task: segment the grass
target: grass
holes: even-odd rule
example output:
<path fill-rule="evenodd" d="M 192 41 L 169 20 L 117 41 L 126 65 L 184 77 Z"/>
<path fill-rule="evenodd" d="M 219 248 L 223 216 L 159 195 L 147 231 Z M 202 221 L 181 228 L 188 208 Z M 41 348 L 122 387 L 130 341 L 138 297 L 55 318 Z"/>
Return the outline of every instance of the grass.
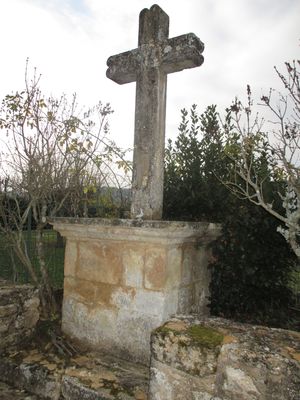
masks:
<path fill-rule="evenodd" d="M 51 282 L 55 288 L 62 288 L 63 284 L 64 248 L 64 244 L 58 240 L 56 231 L 51 230 L 45 230 L 43 233 L 43 238 L 46 262 Z M 17 258 L 13 251 L 13 247 L 11 243 L 7 243 L 6 238 L 2 235 L 0 235 L 0 277 L 18 283 L 27 283 L 31 281 L 28 273 L 24 267 Z M 36 250 L 36 234 L 34 230 L 28 232 L 24 230 L 24 237 L 30 258 L 38 275 L 40 274 L 39 265 Z"/>

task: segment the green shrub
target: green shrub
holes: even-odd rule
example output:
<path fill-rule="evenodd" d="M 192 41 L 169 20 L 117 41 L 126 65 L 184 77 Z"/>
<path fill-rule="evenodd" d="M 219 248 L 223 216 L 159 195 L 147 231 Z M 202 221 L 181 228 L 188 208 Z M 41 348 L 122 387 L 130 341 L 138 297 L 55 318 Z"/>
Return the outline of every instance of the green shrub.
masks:
<path fill-rule="evenodd" d="M 166 151 L 164 205 L 164 218 L 176 220 L 206 220 L 222 223 L 222 235 L 213 245 L 213 257 L 210 267 L 212 272 L 211 293 L 211 310 L 212 314 L 244 321 L 268 324 L 282 327 L 295 326 L 294 315 L 291 315 L 290 305 L 294 302 L 294 296 L 289 287 L 292 272 L 295 268 L 296 260 L 285 240 L 277 231 L 278 221 L 262 209 L 245 200 L 237 199 L 221 182 L 232 176 L 233 166 L 227 155 L 229 144 L 231 152 L 237 147 L 239 137 L 230 131 L 222 131 L 219 125 L 216 106 L 210 106 L 201 116 L 197 114 L 196 106 L 192 106 L 190 113 L 182 109 L 182 121 L 179 128 L 179 135 L 175 142 L 170 141 Z M 266 174 L 268 166 L 267 159 L 267 151 L 262 151 L 255 161 L 256 171 Z M 267 198 L 271 197 L 281 183 L 270 179 L 265 185 Z M 277 203 L 273 207 L 280 207 Z"/>

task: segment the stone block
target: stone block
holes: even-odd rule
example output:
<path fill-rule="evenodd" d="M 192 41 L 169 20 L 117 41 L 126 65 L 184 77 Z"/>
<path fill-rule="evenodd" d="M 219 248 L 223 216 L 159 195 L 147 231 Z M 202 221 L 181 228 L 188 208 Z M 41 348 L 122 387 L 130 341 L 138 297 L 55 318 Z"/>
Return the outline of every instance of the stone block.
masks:
<path fill-rule="evenodd" d="M 120 244 L 102 242 L 100 243 L 95 241 L 91 242 L 83 241 L 79 241 L 78 248 L 79 255 L 78 260 L 77 277 L 80 279 L 105 283 L 112 284 L 119 284 L 122 280 L 122 261 L 121 257 Z"/>
<path fill-rule="evenodd" d="M 118 351 L 125 356 L 143 362 L 148 362 L 150 349 L 150 334 L 152 329 L 158 326 L 172 315 L 179 312 L 187 313 L 197 309 L 195 303 L 205 293 L 204 286 L 210 284 L 207 280 L 196 287 L 195 270 L 197 262 L 205 259 L 204 255 L 197 257 L 198 252 L 217 236 L 219 228 L 214 224 L 158 221 L 87 219 L 58 219 L 54 221 L 55 228 L 72 243 L 66 253 L 67 271 L 65 275 L 65 284 L 62 319 L 63 330 L 69 335 L 83 341 L 85 345 L 109 349 L 114 352 Z M 76 271 L 72 270 L 74 262 L 77 247 Z M 74 274 L 73 280 L 68 274 Z M 206 265 L 198 268 L 206 268 Z"/>
<path fill-rule="evenodd" d="M 164 321 L 165 321 L 171 316 L 177 313 L 178 311 L 179 293 L 177 288 L 174 288 L 170 290 L 169 289 L 165 291 L 164 295 L 165 295 L 164 307 L 162 316 Z"/>
<path fill-rule="evenodd" d="M 133 311 L 134 307 L 133 304 L 135 303 L 135 299 L 137 291 L 140 291 L 133 288 L 121 287 L 116 287 L 114 291 L 111 296 L 111 304 L 117 308 L 118 309 L 132 309 Z"/>
<path fill-rule="evenodd" d="M 219 399 L 211 395 L 213 384 L 213 379 L 211 376 L 203 378 L 200 382 L 198 378 L 183 371 L 166 365 L 156 360 L 151 361 L 150 376 L 150 386 L 148 399 L 152 400 L 226 400 L 224 399 Z"/>
<path fill-rule="evenodd" d="M 64 282 L 64 298 L 72 297 L 83 303 L 90 304 L 90 303 L 94 304 L 96 301 L 97 286 L 97 282 L 93 282 L 85 280 L 81 280 L 68 277 L 65 277 Z"/>
<path fill-rule="evenodd" d="M 25 329 L 34 329 L 39 319 L 40 315 L 39 310 L 40 300 L 37 293 L 36 293 L 31 297 L 30 297 L 24 301 L 24 307 L 23 311 L 21 315 L 18 319 L 18 321 L 22 320 L 21 326 L 24 326 Z"/>
<path fill-rule="evenodd" d="M 142 311 L 138 312 L 136 309 L 128 308 L 116 309 L 111 309 L 87 306 L 72 298 L 64 299 L 63 308 L 63 313 L 65 317 L 62 322 L 62 329 L 69 337 L 84 342 L 86 346 L 107 352 L 119 357 L 128 358 L 149 365 L 150 351 L 149 341 L 152 330 L 162 323 L 162 319 L 154 314 L 150 317 Z"/>
<path fill-rule="evenodd" d="M 124 310 L 118 314 L 117 323 L 117 328 L 113 340 L 114 343 L 110 345 L 110 350 L 115 356 L 119 356 L 125 359 L 128 359 L 145 365 L 149 365 L 150 359 L 150 337 L 151 333 L 155 327 L 160 325 L 162 320 L 161 317 L 155 316 L 148 316 L 144 313 L 138 312 L 136 311 Z M 131 335 L 128 335 L 127 332 L 131 332 Z"/>
<path fill-rule="evenodd" d="M 166 268 L 167 254 L 166 249 L 162 246 L 151 246 L 151 245 L 147 247 L 145 257 L 145 288 L 153 290 L 162 290 L 165 286 L 167 280 L 166 273 Z"/>
<path fill-rule="evenodd" d="M 125 247 L 123 252 L 122 259 L 124 271 L 124 285 L 127 286 L 137 288 L 143 288 L 144 274 L 145 250 L 145 246 L 137 244 L 136 245 L 130 246 Z"/>
<path fill-rule="evenodd" d="M 63 313 L 65 317 L 62 321 L 62 328 L 65 333 L 72 338 L 74 338 L 83 342 L 88 346 L 98 346 L 102 344 L 102 347 L 106 346 L 114 334 L 113 328 L 116 326 L 117 316 L 116 312 L 109 309 L 87 305 L 73 298 L 65 298 L 63 304 Z"/>
<path fill-rule="evenodd" d="M 9 305 L 0 306 L 0 318 L 8 317 L 17 313 L 18 309 L 17 305 L 15 304 L 7 304 Z"/>
<path fill-rule="evenodd" d="M 165 286 L 167 290 L 181 286 L 182 266 L 182 247 L 178 245 L 173 247 L 169 247 L 167 251 L 166 274 L 166 279 Z"/>
<path fill-rule="evenodd" d="M 139 312 L 149 316 L 162 316 L 162 312 L 164 308 L 165 302 L 165 294 L 162 292 L 156 292 L 148 290 L 137 290 L 133 303 L 133 308 Z"/>
<path fill-rule="evenodd" d="M 2 382 L 0 382 L 0 392 L 3 400 L 39 400 L 37 396 L 33 395 L 31 395 L 27 392 L 26 392 L 22 389 L 17 389 L 14 387 L 10 385 L 8 385 Z"/>
<path fill-rule="evenodd" d="M 176 311 L 180 314 L 188 314 L 192 312 L 192 309 L 195 304 L 194 297 L 194 286 L 195 285 L 191 284 L 190 285 L 182 287 L 179 288 L 178 293 L 178 311 Z"/>
<path fill-rule="evenodd" d="M 194 399 L 212 400 L 298 400 L 300 391 L 300 333 L 272 328 L 237 323 L 219 318 L 198 318 L 194 316 L 182 317 L 172 319 L 162 326 L 154 331 L 151 337 L 151 372 L 149 400 L 169 399 L 176 400 Z"/>
<path fill-rule="evenodd" d="M 67 241 L 65 251 L 64 273 L 65 276 L 69 277 L 75 277 L 76 275 L 76 270 L 78 258 L 78 255 L 77 242 L 73 240 L 69 240 L 71 241 Z"/>
<path fill-rule="evenodd" d="M 35 330 L 36 325 L 39 319 L 40 313 L 39 307 L 40 303 L 38 290 L 30 285 L 15 285 L 0 279 L 0 353 L 7 350 L 8 347 L 13 346 L 17 346 L 25 340 L 31 338 Z"/>
<path fill-rule="evenodd" d="M 191 325 L 183 320 L 172 320 L 161 327 L 154 331 L 151 337 L 151 355 L 153 359 L 170 366 L 175 369 L 183 371 L 190 375 L 201 377 L 209 376 L 215 373 L 217 368 L 217 363 L 223 339 L 223 335 L 213 328 L 208 328 L 195 325 Z M 211 341 L 205 341 L 205 335 L 210 335 Z M 203 335 L 203 341 L 201 335 Z"/>
<path fill-rule="evenodd" d="M 0 357 L 0 372 L 1 380 L 22 390 L 22 396 L 16 389 L 7 391 L 7 386 L 0 383 L 0 399 L 13 400 L 22 399 L 35 400 L 39 399 L 58 400 L 147 400 L 147 394 L 149 373 L 147 368 L 139 364 L 129 363 L 118 358 L 103 354 L 98 351 L 93 353 L 78 348 L 75 355 L 68 357 L 53 348 L 53 343 L 49 342 L 46 351 L 29 347 L 18 352 L 13 351 L 5 356 Z M 29 393 L 24 393 L 25 389 Z"/>
<path fill-rule="evenodd" d="M 193 281 L 193 271 L 195 267 L 195 262 L 196 262 L 195 258 L 196 254 L 195 249 L 195 245 L 193 244 L 191 245 L 184 245 L 183 248 L 182 270 L 181 282 L 181 286 L 186 286 L 190 285 Z"/>
<path fill-rule="evenodd" d="M 210 271 L 207 270 L 207 273 L 204 275 L 203 273 L 203 280 L 196 281 L 193 286 L 194 296 L 194 301 L 191 307 L 191 313 L 195 313 L 199 315 L 208 315 L 209 313 L 209 306 L 208 308 L 210 294 L 209 289 L 210 275 Z"/>
<path fill-rule="evenodd" d="M 116 397 L 110 394 L 110 390 L 103 388 L 100 394 L 98 390 L 95 390 L 87 387 L 78 379 L 71 376 L 65 375 L 62 380 L 62 386 L 61 388 L 63 399 L 68 400 L 112 400 L 116 398 Z"/>
<path fill-rule="evenodd" d="M 38 364 L 23 362 L 19 364 L 12 361 L 6 358 L 1 360 L 0 365 L 0 370 L 1 380 L 7 383 L 11 384 L 20 389 L 24 389 L 31 393 L 38 395 L 40 399 L 57 400 L 60 398 L 60 383 L 57 375 L 51 374 L 47 368 Z"/>

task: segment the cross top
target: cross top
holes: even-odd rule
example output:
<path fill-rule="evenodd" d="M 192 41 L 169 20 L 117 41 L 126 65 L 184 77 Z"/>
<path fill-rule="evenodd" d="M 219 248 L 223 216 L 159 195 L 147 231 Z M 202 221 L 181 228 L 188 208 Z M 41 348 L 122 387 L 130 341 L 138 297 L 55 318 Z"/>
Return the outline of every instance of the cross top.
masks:
<path fill-rule="evenodd" d="M 107 61 L 107 77 L 120 84 L 136 82 L 135 134 L 134 139 L 132 194 L 131 217 L 141 216 L 146 219 L 161 219 L 163 202 L 163 181 L 165 137 L 166 94 L 167 74 L 180 71 L 184 69 L 200 66 L 204 59 L 202 55 L 205 46 L 194 34 L 190 33 L 169 39 L 169 17 L 158 5 L 154 5 L 149 9 L 145 9 L 141 11 L 139 19 L 139 29 L 138 48 L 133 50 L 112 56 Z"/>
<path fill-rule="evenodd" d="M 138 46 L 145 44 L 156 43 L 168 39 L 169 33 L 169 18 L 167 14 L 157 5 L 153 5 L 150 10 L 146 9 L 142 10 L 140 14 L 139 21 L 139 33 Z"/>

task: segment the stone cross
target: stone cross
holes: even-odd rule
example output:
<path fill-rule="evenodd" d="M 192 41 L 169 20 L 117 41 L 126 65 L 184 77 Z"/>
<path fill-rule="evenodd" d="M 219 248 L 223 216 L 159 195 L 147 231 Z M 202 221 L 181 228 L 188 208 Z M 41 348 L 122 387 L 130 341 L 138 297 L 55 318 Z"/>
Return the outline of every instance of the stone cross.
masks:
<path fill-rule="evenodd" d="M 139 29 L 138 48 L 133 50 L 112 56 L 107 61 L 107 77 L 120 84 L 136 82 L 135 131 L 134 140 L 131 217 L 136 219 L 139 215 L 145 219 L 161 219 L 162 215 L 165 136 L 166 94 L 167 74 L 202 65 L 204 59 L 201 54 L 204 49 L 204 45 L 197 36 L 191 33 L 169 39 L 169 17 L 158 5 L 154 5 L 149 9 L 145 9 L 141 11 L 139 19 Z"/>

